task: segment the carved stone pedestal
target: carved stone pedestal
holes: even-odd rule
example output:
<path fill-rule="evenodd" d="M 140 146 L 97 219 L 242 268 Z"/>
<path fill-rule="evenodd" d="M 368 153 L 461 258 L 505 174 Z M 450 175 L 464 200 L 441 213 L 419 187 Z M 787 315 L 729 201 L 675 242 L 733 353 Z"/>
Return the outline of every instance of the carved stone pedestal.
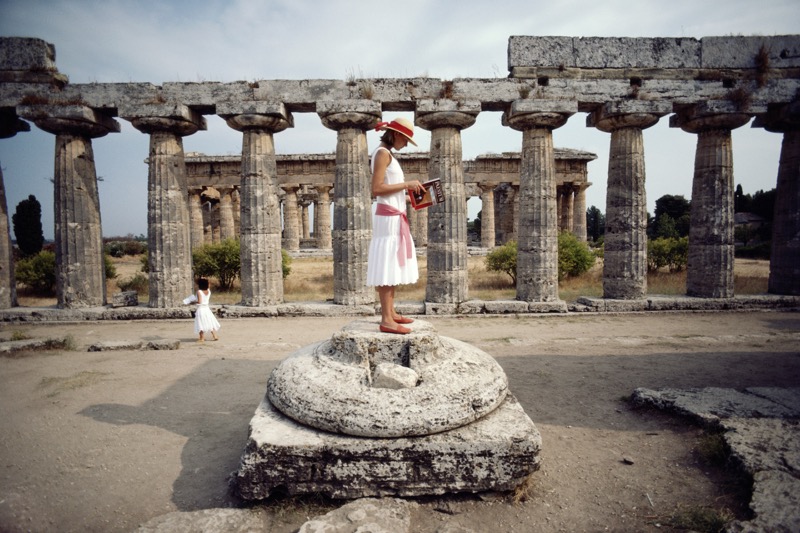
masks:
<path fill-rule="evenodd" d="M 402 336 L 378 332 L 378 321 L 355 321 L 327 340 L 302 348 L 281 363 L 270 377 L 267 393 L 251 421 L 249 438 L 235 480 L 236 492 L 246 500 L 264 499 L 275 493 L 320 493 L 333 498 L 433 495 L 454 492 L 504 491 L 514 489 L 540 467 L 541 435 L 515 398 L 508 392 L 506 375 L 490 355 L 459 341 L 439 336 L 430 324 L 419 320 L 411 324 L 413 333 Z"/>

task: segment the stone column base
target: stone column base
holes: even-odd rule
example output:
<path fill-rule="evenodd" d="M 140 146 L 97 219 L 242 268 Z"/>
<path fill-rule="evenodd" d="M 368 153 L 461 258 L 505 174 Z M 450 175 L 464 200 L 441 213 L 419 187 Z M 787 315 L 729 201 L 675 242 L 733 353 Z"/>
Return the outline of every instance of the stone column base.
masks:
<path fill-rule="evenodd" d="M 250 423 L 250 434 L 235 480 L 235 492 L 245 500 L 264 500 L 275 492 L 293 494 L 316 493 L 339 499 L 394 496 L 407 497 L 451 493 L 513 490 L 540 467 L 541 436 L 514 396 L 509 393 L 502 404 L 490 414 L 472 423 L 450 431 L 421 437 L 403 438 L 369 438 L 330 433 L 299 424 L 276 410 L 265 397 Z"/>

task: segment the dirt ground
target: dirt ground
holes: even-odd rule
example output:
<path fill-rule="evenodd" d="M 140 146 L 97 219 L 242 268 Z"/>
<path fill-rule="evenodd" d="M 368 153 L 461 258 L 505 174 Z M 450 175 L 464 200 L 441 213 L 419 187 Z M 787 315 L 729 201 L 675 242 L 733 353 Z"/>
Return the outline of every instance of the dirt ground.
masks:
<path fill-rule="evenodd" d="M 169 512 L 244 506 L 228 492 L 229 473 L 235 471 L 247 438 L 248 422 L 264 394 L 267 377 L 276 364 L 299 347 L 330 336 L 352 318 L 267 318 L 222 320 L 221 341 L 196 344 L 191 321 L 145 321 L 0 326 L 0 338 L 70 336 L 73 350 L 21 354 L 0 358 L 0 531 L 130 531 L 149 519 Z M 676 515 L 701 508 L 728 509 L 732 516 L 744 517 L 740 489 L 724 469 L 707 465 L 698 452 L 704 432 L 685 421 L 661 413 L 633 409 L 624 400 L 637 387 L 703 387 L 798 386 L 800 382 L 800 314 L 788 312 L 735 312 L 503 317 L 429 318 L 440 334 L 472 343 L 497 358 L 509 377 L 510 388 L 543 435 L 542 468 L 534 476 L 527 500 L 516 504 L 508 495 L 423 498 L 413 516 L 415 532 L 433 533 L 448 522 L 480 532 L 585 531 L 672 531 Z M 265 503 L 275 532 L 293 532 L 310 517 L 328 511 L 337 504 L 316 498 L 277 499 Z M 182 340 L 177 351 L 87 352 L 87 346 L 97 341 L 170 339 Z"/>

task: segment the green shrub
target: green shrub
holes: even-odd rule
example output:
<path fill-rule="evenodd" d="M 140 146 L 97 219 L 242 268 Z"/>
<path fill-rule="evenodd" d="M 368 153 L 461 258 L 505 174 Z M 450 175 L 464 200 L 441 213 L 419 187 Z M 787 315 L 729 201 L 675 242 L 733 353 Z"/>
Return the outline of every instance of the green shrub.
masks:
<path fill-rule="evenodd" d="M 204 245 L 193 250 L 192 255 L 195 276 L 207 278 L 214 277 L 218 279 L 220 291 L 228 291 L 232 289 L 233 283 L 240 273 L 240 248 L 239 241 L 235 239 L 227 239 L 217 244 Z"/>
<path fill-rule="evenodd" d="M 516 284 L 517 250 L 517 241 L 510 241 L 505 244 L 496 248 L 487 254 L 485 261 L 486 267 L 488 271 L 496 271 L 508 274 L 511 278 L 513 283 Z"/>
<path fill-rule="evenodd" d="M 105 275 L 106 279 L 113 279 L 117 277 L 117 273 L 116 268 L 110 256 L 105 253 L 103 257 L 104 259 L 104 267 Z"/>
<path fill-rule="evenodd" d="M 148 273 L 149 273 L 149 256 L 147 250 L 145 250 L 145 251 L 139 259 L 141 264 L 141 272 Z"/>
<path fill-rule="evenodd" d="M 43 250 L 32 256 L 25 258 L 19 260 L 15 266 L 16 272 L 16 280 L 29 288 L 36 293 L 51 296 L 55 294 L 56 276 L 56 269 L 55 252 Z"/>
<path fill-rule="evenodd" d="M 680 238 L 658 238 L 648 240 L 647 249 L 647 263 L 649 271 L 656 271 L 666 266 L 670 272 L 679 272 L 686 268 L 688 261 L 688 237 L 682 237 Z"/>
<path fill-rule="evenodd" d="M 136 273 L 136 275 L 127 280 L 121 280 L 117 282 L 117 285 L 121 291 L 135 291 L 140 295 L 146 295 L 149 291 L 149 280 L 148 276 L 142 273 Z"/>
<path fill-rule="evenodd" d="M 285 250 L 281 249 L 282 261 L 282 279 L 286 279 L 291 272 L 291 267 L 292 259 L 289 255 Z"/>
<path fill-rule="evenodd" d="M 565 231 L 560 233 L 558 237 L 558 277 L 559 281 L 570 277 L 576 277 L 586 272 L 594 265 L 596 258 L 595 254 L 591 251 L 586 243 L 578 239 L 575 235 L 570 232 Z"/>

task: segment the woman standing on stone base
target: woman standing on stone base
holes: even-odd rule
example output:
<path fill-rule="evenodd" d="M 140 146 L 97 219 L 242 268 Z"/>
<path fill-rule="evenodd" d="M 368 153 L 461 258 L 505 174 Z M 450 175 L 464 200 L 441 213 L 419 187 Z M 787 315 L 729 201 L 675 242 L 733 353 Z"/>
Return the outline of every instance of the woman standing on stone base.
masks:
<path fill-rule="evenodd" d="M 421 191 L 423 185 L 415 179 L 406 183 L 403 172 L 391 149 L 400 150 L 410 142 L 416 146 L 413 140 L 413 126 L 407 119 L 398 118 L 389 122 L 381 122 L 376 127 L 376 131 L 386 131 L 381 138 L 380 146 L 371 155 L 371 184 L 372 194 L 377 200 L 377 208 L 373 217 L 373 233 L 368 255 L 367 286 L 376 286 L 381 306 L 380 332 L 406 334 L 412 330 L 402 325 L 412 323 L 412 319 L 399 315 L 394 308 L 395 289 L 397 285 L 415 283 L 419 276 L 415 248 L 406 215 L 407 190 Z"/>

